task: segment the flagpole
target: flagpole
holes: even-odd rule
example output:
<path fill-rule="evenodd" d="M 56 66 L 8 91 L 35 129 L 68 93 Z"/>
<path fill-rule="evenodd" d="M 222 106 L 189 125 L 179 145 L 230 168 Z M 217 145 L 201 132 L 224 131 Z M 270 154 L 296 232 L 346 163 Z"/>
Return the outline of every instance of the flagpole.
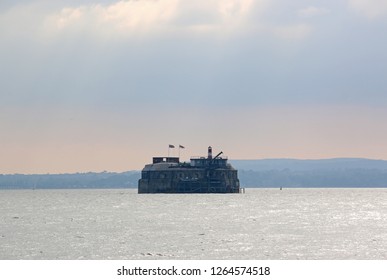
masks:
<path fill-rule="evenodd" d="M 179 159 L 180 161 L 180 149 L 184 149 L 185 147 L 179 144 L 179 152 L 178 150 Z"/>
<path fill-rule="evenodd" d="M 175 146 L 170 144 L 168 146 L 168 159 L 170 155 L 170 148 L 175 148 Z"/>

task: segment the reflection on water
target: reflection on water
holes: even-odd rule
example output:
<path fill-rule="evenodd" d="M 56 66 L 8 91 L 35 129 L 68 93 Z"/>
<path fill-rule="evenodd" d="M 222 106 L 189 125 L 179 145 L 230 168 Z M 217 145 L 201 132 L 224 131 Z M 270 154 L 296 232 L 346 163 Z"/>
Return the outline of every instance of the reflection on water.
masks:
<path fill-rule="evenodd" d="M 247 189 L 245 194 L 156 194 L 138 195 L 135 190 L 0 190 L 0 259 L 387 259 L 387 189 Z"/>

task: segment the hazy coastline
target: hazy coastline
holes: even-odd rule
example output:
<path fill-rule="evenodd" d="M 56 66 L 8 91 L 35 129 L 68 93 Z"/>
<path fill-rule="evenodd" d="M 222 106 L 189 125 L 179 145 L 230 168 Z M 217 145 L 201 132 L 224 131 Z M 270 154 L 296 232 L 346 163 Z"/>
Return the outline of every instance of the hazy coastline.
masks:
<path fill-rule="evenodd" d="M 367 188 L 382 188 L 387 187 L 387 161 L 353 158 L 342 158 L 340 159 L 306 160 L 286 159 L 246 160 L 230 160 L 231 164 L 238 170 L 238 174 L 242 187 L 259 188 Z M 66 189 L 73 188 L 77 189 L 92 188 L 102 189 L 107 188 L 136 188 L 141 174 L 139 170 L 119 172 L 95 172 L 64 174 L 12 174 L 0 175 L 0 189 Z"/>

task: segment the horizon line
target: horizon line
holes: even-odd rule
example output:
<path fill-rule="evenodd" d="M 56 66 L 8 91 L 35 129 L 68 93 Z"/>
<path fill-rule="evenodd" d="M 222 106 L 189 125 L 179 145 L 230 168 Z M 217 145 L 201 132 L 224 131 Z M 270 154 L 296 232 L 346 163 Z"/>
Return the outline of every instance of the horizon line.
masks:
<path fill-rule="evenodd" d="M 236 159 L 228 160 L 233 161 L 254 161 L 277 160 L 283 160 L 304 161 L 316 161 L 339 160 L 358 160 L 379 161 L 383 161 L 387 163 L 387 159 L 377 159 L 367 158 L 353 157 L 355 158 L 347 157 L 339 157 L 335 158 L 330 158 L 312 159 L 308 159 L 286 158 L 274 158 L 252 159 Z M 131 169 L 133 170 L 117 171 L 109 171 L 105 170 L 101 171 L 76 171 L 72 172 L 54 173 L 17 173 L 19 172 L 11 173 L 0 173 L 0 176 L 15 175 L 27 175 L 25 176 L 32 175 L 73 175 L 77 174 L 98 173 L 106 173 L 117 174 L 129 172 L 141 172 L 142 169 Z"/>

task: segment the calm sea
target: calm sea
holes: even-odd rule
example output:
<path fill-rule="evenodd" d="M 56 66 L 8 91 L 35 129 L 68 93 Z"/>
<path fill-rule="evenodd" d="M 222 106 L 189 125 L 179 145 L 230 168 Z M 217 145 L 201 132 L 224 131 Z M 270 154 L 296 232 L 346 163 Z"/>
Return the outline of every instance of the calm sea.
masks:
<path fill-rule="evenodd" d="M 170 195 L 154 194 L 137 195 L 136 190 L 90 190 L 0 190 L 0 259 L 222 259 L 387 259 L 387 189 L 247 189 L 245 194 L 195 194 L 191 195 L 175 194 Z"/>

